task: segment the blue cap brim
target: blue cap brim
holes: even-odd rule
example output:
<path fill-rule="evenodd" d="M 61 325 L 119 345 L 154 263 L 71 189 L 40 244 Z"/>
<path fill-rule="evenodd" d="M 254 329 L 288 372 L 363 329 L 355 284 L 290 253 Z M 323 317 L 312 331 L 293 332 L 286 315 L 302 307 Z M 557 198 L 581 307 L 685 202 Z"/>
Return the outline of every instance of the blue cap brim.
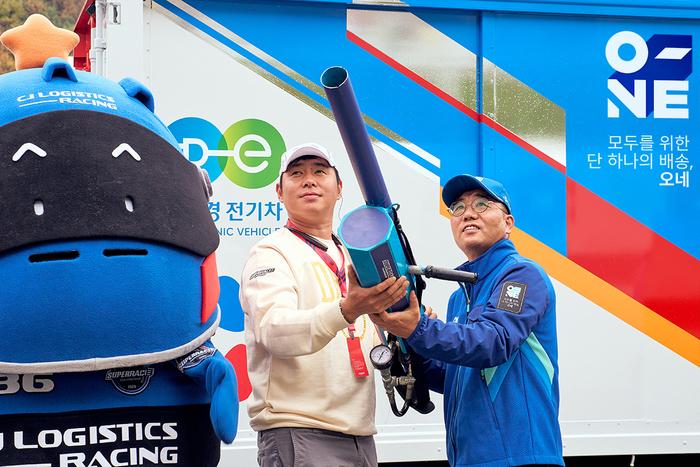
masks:
<path fill-rule="evenodd" d="M 469 190 L 478 189 L 482 189 L 495 199 L 503 203 L 511 214 L 512 214 L 509 198 L 504 188 L 500 183 L 490 179 L 480 177 L 476 177 L 466 174 L 461 174 L 450 179 L 445 185 L 442 192 L 442 198 L 444 203 L 448 207 L 457 200 L 462 193 Z"/>

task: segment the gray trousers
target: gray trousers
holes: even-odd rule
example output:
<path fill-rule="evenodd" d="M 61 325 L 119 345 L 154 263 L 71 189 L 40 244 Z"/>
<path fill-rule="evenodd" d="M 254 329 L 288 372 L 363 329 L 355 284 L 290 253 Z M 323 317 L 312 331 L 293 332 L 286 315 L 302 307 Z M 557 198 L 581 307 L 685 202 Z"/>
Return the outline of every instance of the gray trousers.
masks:
<path fill-rule="evenodd" d="M 377 467 L 377 456 L 373 436 L 355 436 L 327 430 L 308 428 L 277 428 L 258 432 L 258 463 L 260 467 Z"/>

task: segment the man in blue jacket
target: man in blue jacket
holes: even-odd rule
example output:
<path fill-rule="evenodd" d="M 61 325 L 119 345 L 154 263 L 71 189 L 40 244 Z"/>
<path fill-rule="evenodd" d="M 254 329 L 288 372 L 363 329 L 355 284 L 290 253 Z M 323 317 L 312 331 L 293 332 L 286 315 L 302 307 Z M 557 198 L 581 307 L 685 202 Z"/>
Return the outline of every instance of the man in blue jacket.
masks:
<path fill-rule="evenodd" d="M 450 298 L 445 322 L 435 319 L 430 310 L 422 316 L 417 312 L 382 313 L 372 318 L 377 325 L 408 342 L 413 349 L 425 357 L 426 372 L 431 389 L 444 394 L 444 413 L 447 435 L 447 452 L 451 467 L 476 466 L 503 467 L 533 465 L 564 465 L 558 416 L 559 402 L 555 300 L 555 293 L 548 276 L 538 264 L 519 255 L 509 237 L 514 225 L 509 198 L 503 186 L 494 180 L 466 175 L 459 175 L 446 182 L 442 196 L 451 214 L 451 229 L 456 243 L 469 260 L 457 269 L 478 273 L 477 284 L 461 284 Z"/>

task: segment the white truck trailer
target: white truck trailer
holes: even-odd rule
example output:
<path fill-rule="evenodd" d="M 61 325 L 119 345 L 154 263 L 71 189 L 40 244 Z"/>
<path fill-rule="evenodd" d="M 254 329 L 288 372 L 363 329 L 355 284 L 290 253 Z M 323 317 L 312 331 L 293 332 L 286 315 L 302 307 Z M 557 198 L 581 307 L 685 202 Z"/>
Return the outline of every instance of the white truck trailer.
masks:
<path fill-rule="evenodd" d="M 75 65 L 115 80 L 128 76 L 141 80 L 155 95 L 156 113 L 172 130 L 188 159 L 208 170 L 215 191 L 209 207 L 222 239 L 218 255 L 223 319 L 214 341 L 237 369 L 240 405 L 239 433 L 234 443 L 223 447 L 221 466 L 255 466 L 256 438 L 249 425 L 244 403 L 251 391 L 246 370 L 242 312 L 238 300 L 239 275 L 250 247 L 264 236 L 282 227 L 287 218 L 273 191 L 283 150 L 307 140 L 319 142 L 336 154 L 345 189 L 337 220 L 364 203 L 319 80 L 324 70 L 337 64 L 348 70 L 392 199 L 400 204 L 402 221 L 419 263 L 455 268 L 464 259 L 451 238 L 446 211 L 440 200 L 441 186 L 457 173 L 479 174 L 502 181 L 511 195 L 517 222 L 513 240 L 521 253 L 539 262 L 552 278 L 557 292 L 561 384 L 561 424 L 565 456 L 700 454 L 700 245 L 694 232 L 700 230 L 700 186 L 693 171 L 700 145 L 700 77 L 693 69 L 700 30 L 700 3 L 677 0 L 537 0 L 413 0 L 306 0 L 205 1 L 201 0 L 88 1 L 75 29 L 83 38 L 75 53 Z M 438 409 L 426 416 L 412 411 L 401 419 L 391 414 L 378 377 L 377 444 L 380 463 L 446 460 L 440 395 L 432 395 Z M 442 316 L 454 284 L 430 280 L 423 300 Z"/>

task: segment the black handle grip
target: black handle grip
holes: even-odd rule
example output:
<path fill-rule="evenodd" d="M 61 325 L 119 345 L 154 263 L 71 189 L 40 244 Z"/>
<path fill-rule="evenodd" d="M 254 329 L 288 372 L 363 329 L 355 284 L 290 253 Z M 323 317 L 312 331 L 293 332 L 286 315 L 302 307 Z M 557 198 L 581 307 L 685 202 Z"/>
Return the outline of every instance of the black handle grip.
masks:
<path fill-rule="evenodd" d="M 428 265 L 424 269 L 426 277 L 431 278 L 437 278 L 437 279 L 471 283 L 473 284 L 477 282 L 478 274 L 464 271 L 460 271 L 446 268 L 441 268 Z"/>

